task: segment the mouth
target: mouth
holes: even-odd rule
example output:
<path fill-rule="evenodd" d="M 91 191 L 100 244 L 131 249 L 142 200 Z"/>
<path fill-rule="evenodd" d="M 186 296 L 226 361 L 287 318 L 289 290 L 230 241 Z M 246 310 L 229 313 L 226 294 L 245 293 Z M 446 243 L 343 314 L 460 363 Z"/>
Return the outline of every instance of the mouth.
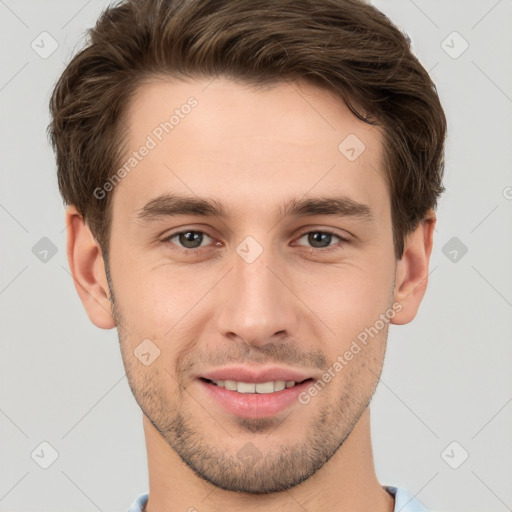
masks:
<path fill-rule="evenodd" d="M 309 378 L 298 381 L 286 381 L 282 380 L 259 382 L 249 382 L 229 380 L 215 380 L 201 377 L 196 380 L 199 384 L 204 397 L 207 402 L 234 416 L 246 418 L 271 418 L 285 411 L 294 405 L 300 405 L 299 395 L 307 389 L 315 379 Z"/>
<path fill-rule="evenodd" d="M 212 380 L 201 377 L 200 380 L 206 383 L 231 391 L 244 394 L 268 394 L 282 391 L 286 389 L 290 389 L 309 381 L 312 382 L 312 378 L 301 380 L 303 381 L 297 382 L 292 380 L 288 381 L 280 380 L 254 383 L 256 382 L 246 382 L 230 380 Z"/>

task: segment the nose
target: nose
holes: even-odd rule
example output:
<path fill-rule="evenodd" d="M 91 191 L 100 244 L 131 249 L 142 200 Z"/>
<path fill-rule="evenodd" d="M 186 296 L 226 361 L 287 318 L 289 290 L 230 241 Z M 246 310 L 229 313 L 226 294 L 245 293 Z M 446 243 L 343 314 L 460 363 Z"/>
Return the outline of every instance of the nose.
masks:
<path fill-rule="evenodd" d="M 290 278 L 286 271 L 285 266 L 273 257 L 270 250 L 264 250 L 258 258 L 250 263 L 235 253 L 233 260 L 234 269 L 226 276 L 222 289 L 222 303 L 218 309 L 217 324 L 218 332 L 223 336 L 233 340 L 237 339 L 253 346 L 262 346 L 277 337 L 288 337 L 295 334 L 300 316 L 299 302 L 290 288 Z"/>

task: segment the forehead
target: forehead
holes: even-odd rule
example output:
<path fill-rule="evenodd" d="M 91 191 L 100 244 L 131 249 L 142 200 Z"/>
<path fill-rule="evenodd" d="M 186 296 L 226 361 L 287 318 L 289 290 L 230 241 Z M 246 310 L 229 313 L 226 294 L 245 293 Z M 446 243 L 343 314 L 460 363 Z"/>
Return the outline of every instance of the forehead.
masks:
<path fill-rule="evenodd" d="M 158 79 L 146 83 L 139 88 L 126 113 L 125 122 L 128 128 L 124 177 L 116 187 L 116 204 L 127 214 L 131 214 L 165 192 L 213 198 L 234 211 L 260 211 L 264 206 L 282 208 L 283 200 L 289 200 L 309 194 L 320 195 L 335 192 L 365 203 L 375 203 L 375 209 L 386 209 L 389 201 L 382 156 L 381 129 L 364 123 L 355 117 L 341 99 L 329 91 L 301 82 L 288 83 L 257 89 L 220 77 L 215 79 L 186 82 Z"/>

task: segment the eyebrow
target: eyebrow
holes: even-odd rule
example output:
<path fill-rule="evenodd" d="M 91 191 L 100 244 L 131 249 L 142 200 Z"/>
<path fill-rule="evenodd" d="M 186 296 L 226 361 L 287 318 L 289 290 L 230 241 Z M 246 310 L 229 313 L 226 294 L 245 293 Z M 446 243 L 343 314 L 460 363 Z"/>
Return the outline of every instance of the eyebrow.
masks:
<path fill-rule="evenodd" d="M 211 216 L 227 219 L 233 216 L 232 211 L 216 200 L 175 194 L 163 194 L 151 200 L 137 211 L 137 219 L 145 223 L 149 223 L 165 218 L 182 215 Z M 367 205 L 345 196 L 335 197 L 316 197 L 304 199 L 293 198 L 282 205 L 279 209 L 279 216 L 284 217 L 300 217 L 322 215 L 328 215 L 342 217 L 351 217 L 366 221 L 374 220 L 374 214 L 371 208 Z"/>

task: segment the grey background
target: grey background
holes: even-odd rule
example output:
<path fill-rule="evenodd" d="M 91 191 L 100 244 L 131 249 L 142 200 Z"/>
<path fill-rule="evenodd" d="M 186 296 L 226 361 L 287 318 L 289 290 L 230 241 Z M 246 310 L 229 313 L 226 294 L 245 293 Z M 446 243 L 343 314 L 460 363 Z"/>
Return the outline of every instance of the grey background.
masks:
<path fill-rule="evenodd" d="M 512 254 L 512 0 L 452 1 L 434 0 L 375 0 L 374 4 L 411 36 L 414 51 L 435 81 L 449 121 L 446 161 L 445 193 L 440 202 L 428 291 L 416 319 L 410 325 L 390 327 L 388 351 L 381 382 L 372 403 L 372 431 L 377 474 L 382 484 L 406 487 L 428 507 L 435 510 L 496 512 L 512 510 L 512 379 L 511 375 L 512 285 L 510 265 Z M 0 117 L 1 169 L 0 208 L 1 233 L 0 298 L 2 333 L 0 364 L 0 511 L 124 511 L 139 493 L 148 490 L 147 463 L 140 411 L 126 382 L 115 330 L 103 331 L 90 323 L 76 293 L 67 264 L 63 205 L 57 189 L 54 158 L 44 131 L 49 120 L 47 106 L 51 88 L 76 49 L 81 46 L 85 29 L 93 24 L 106 2 L 97 0 L 48 1 L 0 0 L 0 36 L 1 40 Z M 51 462 L 51 448 L 41 442 L 49 443 L 59 456 L 46 470 L 40 466 Z M 47 31 L 59 46 L 48 56 L 52 43 L 43 31 Z M 48 242 L 47 237 L 55 247 L 46 254 Z"/>

